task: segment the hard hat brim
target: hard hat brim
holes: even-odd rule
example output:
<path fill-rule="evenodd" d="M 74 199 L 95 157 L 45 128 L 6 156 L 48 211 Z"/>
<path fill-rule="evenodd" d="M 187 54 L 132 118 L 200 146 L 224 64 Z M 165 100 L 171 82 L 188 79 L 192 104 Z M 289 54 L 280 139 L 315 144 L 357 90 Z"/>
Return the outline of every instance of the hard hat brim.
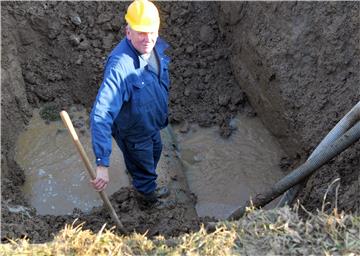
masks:
<path fill-rule="evenodd" d="M 128 24 L 131 29 L 138 32 L 158 32 L 159 28 L 159 25 L 150 26 L 144 25 L 134 25 Z"/>

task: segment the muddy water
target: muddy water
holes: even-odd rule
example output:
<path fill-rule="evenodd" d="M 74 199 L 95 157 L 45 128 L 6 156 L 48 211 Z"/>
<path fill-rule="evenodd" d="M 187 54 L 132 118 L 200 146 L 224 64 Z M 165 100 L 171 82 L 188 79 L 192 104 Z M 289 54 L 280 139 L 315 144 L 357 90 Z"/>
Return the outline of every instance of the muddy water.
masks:
<path fill-rule="evenodd" d="M 225 218 L 236 208 L 252 196 L 270 186 L 283 176 L 278 165 L 280 158 L 284 155 L 276 141 L 257 118 L 251 118 L 244 116 L 239 116 L 233 120 L 232 125 L 237 128 L 228 139 L 221 138 L 217 128 L 203 128 L 193 125 L 187 134 L 179 133 L 180 127 L 174 127 L 175 135 L 180 149 L 179 154 L 190 190 L 196 194 L 197 198 L 196 210 L 199 216 L 213 216 L 220 219 Z M 97 193 L 93 191 L 88 182 L 89 176 L 67 131 L 61 121 L 51 122 L 47 124 L 41 118 L 38 110 L 35 110 L 32 118 L 27 128 L 18 139 L 16 147 L 16 160 L 25 171 L 26 181 L 23 188 L 24 194 L 32 205 L 36 208 L 39 214 L 50 214 L 54 215 L 71 214 L 75 207 L 85 212 L 90 211 L 92 207 L 101 205 L 102 203 Z M 107 190 L 108 196 L 117 191 L 120 187 L 129 186 L 129 179 L 125 171 L 122 155 L 113 140 L 113 153 L 111 157 L 110 178 L 111 182 Z M 91 161 L 94 162 L 87 122 L 88 115 L 85 110 L 81 111 L 69 111 L 81 142 Z M 158 173 L 160 185 L 169 184 L 169 180 L 175 169 L 181 169 L 180 165 L 176 165 L 167 157 L 161 156 Z M 173 138 L 162 133 L 164 144 L 169 143 Z"/>
<path fill-rule="evenodd" d="M 250 198 L 260 192 L 269 187 L 277 181 L 283 176 L 279 166 L 279 161 L 284 154 L 279 145 L 276 141 L 266 129 L 258 118 L 252 118 L 244 116 L 239 116 L 232 120 L 232 126 L 237 128 L 228 139 L 221 138 L 217 128 L 200 128 L 196 126 L 192 126 L 189 132 L 185 134 L 179 132 L 179 127 L 174 127 L 180 150 L 180 157 L 183 163 L 190 190 L 197 195 L 197 199 L 196 209 L 199 216 L 212 216 L 221 219 L 228 217 L 233 210 Z"/>
<path fill-rule="evenodd" d="M 50 122 L 48 125 L 41 118 L 39 114 L 39 110 L 35 110 L 32 118 L 26 130 L 22 133 L 18 139 L 16 147 L 16 160 L 25 171 L 26 177 L 26 181 L 23 188 L 24 194 L 32 205 L 36 208 L 39 214 L 50 214 L 54 215 L 71 214 L 74 208 L 78 208 L 85 212 L 89 211 L 92 207 L 101 205 L 102 202 L 98 194 L 89 186 L 89 176 L 84 166 L 68 132 L 61 121 Z M 121 187 L 129 185 L 129 180 L 126 174 L 121 153 L 113 140 L 113 153 L 111 159 L 111 166 L 109 170 L 111 181 L 107 189 L 107 194 L 112 194 Z M 84 109 L 83 111 L 68 112 L 72 117 L 73 125 L 78 125 L 79 129 L 76 128 L 79 138 L 92 163 L 94 163 L 94 159 L 91 146 L 89 131 L 86 124 L 88 115 Z"/>

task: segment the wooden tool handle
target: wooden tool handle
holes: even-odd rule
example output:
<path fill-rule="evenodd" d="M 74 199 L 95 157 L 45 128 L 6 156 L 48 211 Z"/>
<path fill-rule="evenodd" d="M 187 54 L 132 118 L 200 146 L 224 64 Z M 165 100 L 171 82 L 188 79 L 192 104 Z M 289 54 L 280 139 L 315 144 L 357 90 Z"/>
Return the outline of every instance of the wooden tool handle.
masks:
<path fill-rule="evenodd" d="M 68 130 L 79 153 L 84 163 L 86 168 L 92 179 L 96 179 L 96 174 L 94 170 L 93 170 L 89 159 L 80 141 L 74 128 L 71 120 L 67 112 L 65 111 L 61 111 L 60 114 L 62 120 Z M 126 233 L 126 232 L 112 205 L 105 192 L 104 191 L 100 191 L 99 193 L 104 203 L 108 208 L 110 210 L 110 214 L 112 218 L 121 232 Z"/>
<path fill-rule="evenodd" d="M 96 178 L 96 174 L 94 170 L 92 168 L 91 163 L 80 141 L 74 128 L 71 120 L 67 112 L 65 111 L 61 111 L 60 114 L 61 117 L 70 134 L 77 149 L 80 155 L 91 178 L 94 179 Z"/>

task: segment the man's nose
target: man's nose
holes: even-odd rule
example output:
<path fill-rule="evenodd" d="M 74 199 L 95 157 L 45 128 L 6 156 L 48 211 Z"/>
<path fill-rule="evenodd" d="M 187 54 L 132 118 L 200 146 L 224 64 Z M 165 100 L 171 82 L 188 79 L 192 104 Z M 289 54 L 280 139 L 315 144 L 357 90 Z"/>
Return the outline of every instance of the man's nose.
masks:
<path fill-rule="evenodd" d="M 144 39 L 146 42 L 150 42 L 151 40 L 151 33 L 144 33 Z"/>

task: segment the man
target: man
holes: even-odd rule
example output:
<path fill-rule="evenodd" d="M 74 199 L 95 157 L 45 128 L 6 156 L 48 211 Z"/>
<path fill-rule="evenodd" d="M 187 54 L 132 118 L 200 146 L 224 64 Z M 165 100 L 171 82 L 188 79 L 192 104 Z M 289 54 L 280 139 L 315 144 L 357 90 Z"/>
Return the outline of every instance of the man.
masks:
<path fill-rule="evenodd" d="M 156 175 L 156 167 L 161 155 L 162 145 L 160 134 L 160 130 L 166 127 L 168 122 L 168 101 L 169 81 L 168 68 L 169 58 L 164 55 L 164 51 L 168 46 L 162 39 L 158 38 L 158 32 L 160 21 L 158 10 L 154 4 L 146 0 L 136 0 L 129 5 L 125 18 L 127 22 L 126 37 L 116 46 L 108 57 L 104 73 L 104 77 L 90 115 L 93 150 L 96 158 L 96 178 L 91 182 L 95 190 L 100 191 L 106 188 L 109 181 L 108 168 L 110 164 L 109 159 L 112 147 L 112 135 L 123 153 L 126 167 L 132 178 L 134 186 L 139 193 L 139 197 L 146 206 L 155 206 L 161 204 L 158 198 L 169 194 L 167 188 L 157 192 Z"/>

